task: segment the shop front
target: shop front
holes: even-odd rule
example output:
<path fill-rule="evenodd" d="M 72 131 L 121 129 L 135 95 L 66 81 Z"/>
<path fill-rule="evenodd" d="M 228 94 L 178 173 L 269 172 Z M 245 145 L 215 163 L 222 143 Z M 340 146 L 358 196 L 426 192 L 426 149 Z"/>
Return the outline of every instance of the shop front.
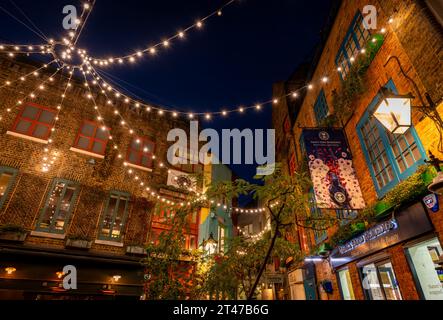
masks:
<path fill-rule="evenodd" d="M 331 253 L 330 262 L 332 267 L 335 272 L 342 299 L 347 300 L 356 300 L 360 299 L 373 300 L 403 300 L 410 299 L 443 300 L 443 252 L 441 244 L 427 211 L 423 204 L 419 202 L 411 206 L 393 213 L 391 217 L 379 223 L 365 232 L 340 246 Z"/>

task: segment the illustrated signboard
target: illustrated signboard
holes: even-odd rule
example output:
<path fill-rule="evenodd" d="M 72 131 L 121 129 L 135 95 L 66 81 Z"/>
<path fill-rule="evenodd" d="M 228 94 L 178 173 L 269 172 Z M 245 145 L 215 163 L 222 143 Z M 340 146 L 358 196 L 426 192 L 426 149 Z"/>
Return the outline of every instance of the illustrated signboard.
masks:
<path fill-rule="evenodd" d="M 343 130 L 339 129 L 304 129 L 303 134 L 304 147 L 308 158 L 309 168 L 313 185 L 317 207 L 323 209 L 335 209 L 354 210 L 365 209 L 365 204 L 353 164 L 352 156 L 344 134 Z"/>

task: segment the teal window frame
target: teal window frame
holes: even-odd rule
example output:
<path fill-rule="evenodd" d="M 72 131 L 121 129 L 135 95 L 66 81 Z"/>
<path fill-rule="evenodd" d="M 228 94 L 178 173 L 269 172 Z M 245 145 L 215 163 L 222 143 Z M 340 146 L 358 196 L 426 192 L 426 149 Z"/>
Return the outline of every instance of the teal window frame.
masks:
<path fill-rule="evenodd" d="M 323 213 L 321 209 L 317 206 L 314 189 L 312 187 L 309 192 L 309 205 L 311 217 L 315 218 L 319 218 L 323 217 Z M 313 234 L 314 232 L 314 237 L 316 245 L 320 244 L 328 239 L 328 234 L 326 230 L 320 231 L 314 229 Z"/>
<path fill-rule="evenodd" d="M 118 242 L 122 240 L 123 230 L 125 228 L 128 214 L 129 203 L 131 197 L 130 193 L 121 191 L 110 191 L 106 203 L 105 208 L 101 216 L 100 223 L 100 227 L 98 231 L 98 240 L 111 241 Z M 113 216 L 112 217 L 112 226 L 116 223 L 115 221 L 121 201 L 125 199 L 125 205 L 124 214 L 122 220 L 122 228 L 120 229 L 120 233 L 119 237 L 112 237 L 112 227 L 110 229 L 108 237 L 103 235 L 102 236 L 102 232 L 104 224 L 104 220 L 106 216 L 109 206 L 110 201 L 113 196 L 118 198 L 117 200 Z"/>
<path fill-rule="evenodd" d="M 356 127 L 361 146 L 375 187 L 379 198 L 383 197 L 394 187 L 400 182 L 403 181 L 415 173 L 419 166 L 424 165 L 427 158 L 425 150 L 417 133 L 413 125 L 409 130 L 421 156 L 420 160 L 416 160 L 414 164 L 403 172 L 401 172 L 397 162 L 397 158 L 394 154 L 394 150 L 392 148 L 392 142 L 390 139 L 390 135 L 380 122 L 373 118 L 372 115 L 381 98 L 380 91 L 370 104 L 362 117 Z M 385 163 L 386 168 L 390 166 L 393 173 L 393 179 L 382 187 L 379 186 L 377 179 L 377 174 L 374 170 L 373 166 L 374 162 L 371 159 L 368 148 L 365 141 L 365 135 L 363 132 L 363 128 L 369 121 L 374 121 L 374 129 L 381 140 L 383 151 L 386 155 L 387 163 Z M 384 86 L 389 89 L 396 93 L 398 92 L 393 81 L 391 80 Z M 396 144 L 398 141 L 398 136 L 395 142 Z M 410 146 L 408 141 L 408 151 Z M 397 135 L 401 137 L 405 135 Z M 384 158 L 382 162 L 386 162 Z"/>
<path fill-rule="evenodd" d="M 349 27 L 345 37 L 341 45 L 338 53 L 335 60 L 336 66 L 342 69 L 339 73 L 342 80 L 344 80 L 348 74 L 352 66 L 352 64 L 350 60 L 351 56 L 349 56 L 348 50 L 347 50 L 350 44 L 354 45 L 355 51 L 353 52 L 357 52 L 363 48 L 360 42 L 361 37 L 359 36 L 363 35 L 364 41 L 367 43 L 371 36 L 371 31 L 367 30 L 368 37 L 364 38 L 365 32 L 362 28 L 362 24 L 364 23 L 363 17 L 360 11 L 357 11 Z"/>
<path fill-rule="evenodd" d="M 79 190 L 79 184 L 76 182 L 64 179 L 58 178 L 54 178 L 49 191 L 46 197 L 44 207 L 40 210 L 39 219 L 37 220 L 36 231 L 45 232 L 56 234 L 65 234 L 68 225 L 78 196 Z M 75 187 L 74 193 L 72 197 L 70 207 L 68 212 L 65 218 L 65 222 L 62 230 L 56 230 L 55 225 L 56 219 L 52 222 L 49 228 L 44 228 L 40 226 L 42 222 L 44 216 L 49 207 L 49 203 L 51 195 L 55 188 L 58 183 L 64 183 L 65 185 L 62 192 L 56 208 L 56 212 L 54 213 L 54 217 L 58 216 L 61 206 L 61 202 L 65 195 L 66 191 L 68 187 Z"/>
<path fill-rule="evenodd" d="M 327 103 L 326 96 L 324 91 L 323 88 L 320 92 L 314 105 L 314 110 L 317 123 L 319 126 L 321 122 L 328 117 L 329 113 L 329 107 Z"/>
<path fill-rule="evenodd" d="M 11 175 L 12 176 L 5 190 L 4 194 L 0 198 L 0 209 L 2 209 L 5 202 L 10 193 L 11 189 L 15 182 L 16 178 L 18 174 L 18 169 L 17 169 L 10 167 L 4 166 L 0 166 L 0 175 L 7 174 Z"/>

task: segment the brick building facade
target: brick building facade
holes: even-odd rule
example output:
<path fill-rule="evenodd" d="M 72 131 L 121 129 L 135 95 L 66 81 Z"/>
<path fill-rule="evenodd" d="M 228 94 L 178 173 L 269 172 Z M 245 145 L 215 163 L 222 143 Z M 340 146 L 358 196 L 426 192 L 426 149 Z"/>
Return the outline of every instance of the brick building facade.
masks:
<path fill-rule="evenodd" d="M 182 168 L 168 169 L 166 157 L 168 145 L 165 134 L 173 128 L 186 128 L 186 123 L 177 119 L 171 119 L 121 102 L 110 105 L 104 96 L 93 90 L 98 110 L 95 109 L 82 80 L 75 78 L 68 89 L 61 110 L 57 109 L 67 83 L 68 74 L 57 74 L 45 84 L 44 92 L 38 89 L 39 84 L 55 71 L 49 67 L 26 79 L 0 89 L 0 192 L 0 275 L 0 297 L 42 299 L 52 299 L 57 292 L 59 298 L 98 299 L 109 297 L 122 297 L 139 298 L 143 292 L 144 271 L 140 262 L 144 253 L 143 246 L 149 241 L 155 241 L 155 235 L 167 229 L 160 215 L 169 209 L 154 210 L 160 204 L 182 201 L 185 194 L 168 185 L 169 175 L 183 172 Z M 2 58 L 0 62 L 0 83 L 15 80 L 39 68 L 42 64 Z M 78 289 L 67 293 L 61 288 L 61 271 L 66 264 L 76 266 L 78 273 Z M 198 234 L 198 213 L 190 221 L 190 233 L 187 237 L 187 248 L 197 249 Z M 14 268 L 15 272 L 7 273 L 5 268 Z M 33 100 L 29 96 L 31 91 L 37 95 Z M 130 133 L 128 125 L 135 131 Z M 157 197 L 165 198 L 163 203 Z M 152 196 L 153 191 L 159 192 Z"/>
<path fill-rule="evenodd" d="M 412 92 L 415 98 L 412 106 L 421 106 L 430 102 L 417 98 L 428 93 L 437 106 L 437 112 L 443 114 L 443 76 L 442 51 L 443 37 L 440 7 L 433 1 L 374 1 L 370 4 L 377 8 L 378 27 L 372 31 L 365 28 L 363 8 L 369 3 L 358 0 L 342 0 L 319 57 L 314 60 L 311 73 L 304 78 L 306 86 L 312 84 L 297 98 L 301 100 L 298 110 L 290 110 L 282 98 L 274 108 L 273 124 L 276 129 L 285 127 L 282 112 L 295 113 L 295 118 L 291 132 L 289 152 L 281 153 L 282 158 L 291 170 L 299 170 L 308 161 L 303 146 L 303 133 L 306 128 L 342 128 L 346 135 L 353 158 L 353 162 L 365 203 L 368 208 L 383 200 L 391 190 L 412 176 L 420 166 L 424 165 L 430 151 L 439 158 L 443 158 L 438 146 L 441 138 L 433 121 L 414 107 L 412 113 L 412 127 L 403 135 L 391 135 L 371 115 L 380 99 L 380 90 L 384 85 L 401 94 Z M 441 281 L 439 262 L 442 256 L 442 212 L 432 212 L 422 204 L 422 198 L 415 198 L 398 206 L 393 215 L 400 222 L 405 211 L 418 219 L 415 227 L 403 222 L 386 233 L 363 243 L 343 255 L 337 254 L 338 247 L 334 248 L 328 259 L 319 258 L 312 255 L 317 247 L 331 239 L 337 231 L 336 227 L 332 228 L 320 239 L 310 232 L 307 241 L 299 237 L 301 248 L 315 265 L 314 299 L 403 299 L 407 300 L 424 299 L 442 299 L 442 289 L 436 281 Z M 335 95 L 342 93 L 350 70 L 366 53 L 364 49 L 377 41 L 379 46 L 365 73 L 363 90 L 353 97 L 346 107 L 347 114 L 339 117 L 342 121 L 328 122 L 337 115 Z M 294 265 L 293 290 L 305 291 L 305 298 L 309 295 L 306 279 L 295 276 L 296 270 L 308 268 Z M 421 270 L 417 266 L 418 252 L 430 262 L 426 266 L 434 263 L 435 267 Z M 291 94 L 290 90 L 278 84 L 274 90 L 275 98 Z M 379 227 L 386 219 L 366 226 L 367 230 L 373 231 L 372 227 Z M 336 215 L 336 210 L 330 211 L 322 209 L 324 215 Z M 365 284 L 365 280 L 374 286 L 369 289 Z M 386 239 L 392 232 L 396 239 Z M 422 249 L 426 247 L 429 251 L 426 256 Z M 430 226 L 422 229 L 422 221 L 425 226 L 430 222 Z M 409 236 L 403 236 L 407 228 Z M 298 230 L 299 235 L 307 230 Z M 418 85 L 417 89 L 410 79 Z M 362 212 L 353 212 L 358 216 Z M 327 281 L 328 287 L 322 286 Z"/>

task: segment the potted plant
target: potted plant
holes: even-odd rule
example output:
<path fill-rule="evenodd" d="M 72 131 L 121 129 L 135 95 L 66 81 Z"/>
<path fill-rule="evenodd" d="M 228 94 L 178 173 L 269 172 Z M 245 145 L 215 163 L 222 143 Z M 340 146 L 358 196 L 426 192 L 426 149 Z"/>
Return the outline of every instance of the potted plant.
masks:
<path fill-rule="evenodd" d="M 11 241 L 20 242 L 24 242 L 28 233 L 28 230 L 20 226 L 8 224 L 9 225 L 6 225 L 0 226 L 0 240 Z"/>
<path fill-rule="evenodd" d="M 72 235 L 67 237 L 66 246 L 65 244 L 66 247 L 82 249 L 90 249 L 92 245 L 92 240 L 87 237 L 88 236 L 78 235 Z"/>

